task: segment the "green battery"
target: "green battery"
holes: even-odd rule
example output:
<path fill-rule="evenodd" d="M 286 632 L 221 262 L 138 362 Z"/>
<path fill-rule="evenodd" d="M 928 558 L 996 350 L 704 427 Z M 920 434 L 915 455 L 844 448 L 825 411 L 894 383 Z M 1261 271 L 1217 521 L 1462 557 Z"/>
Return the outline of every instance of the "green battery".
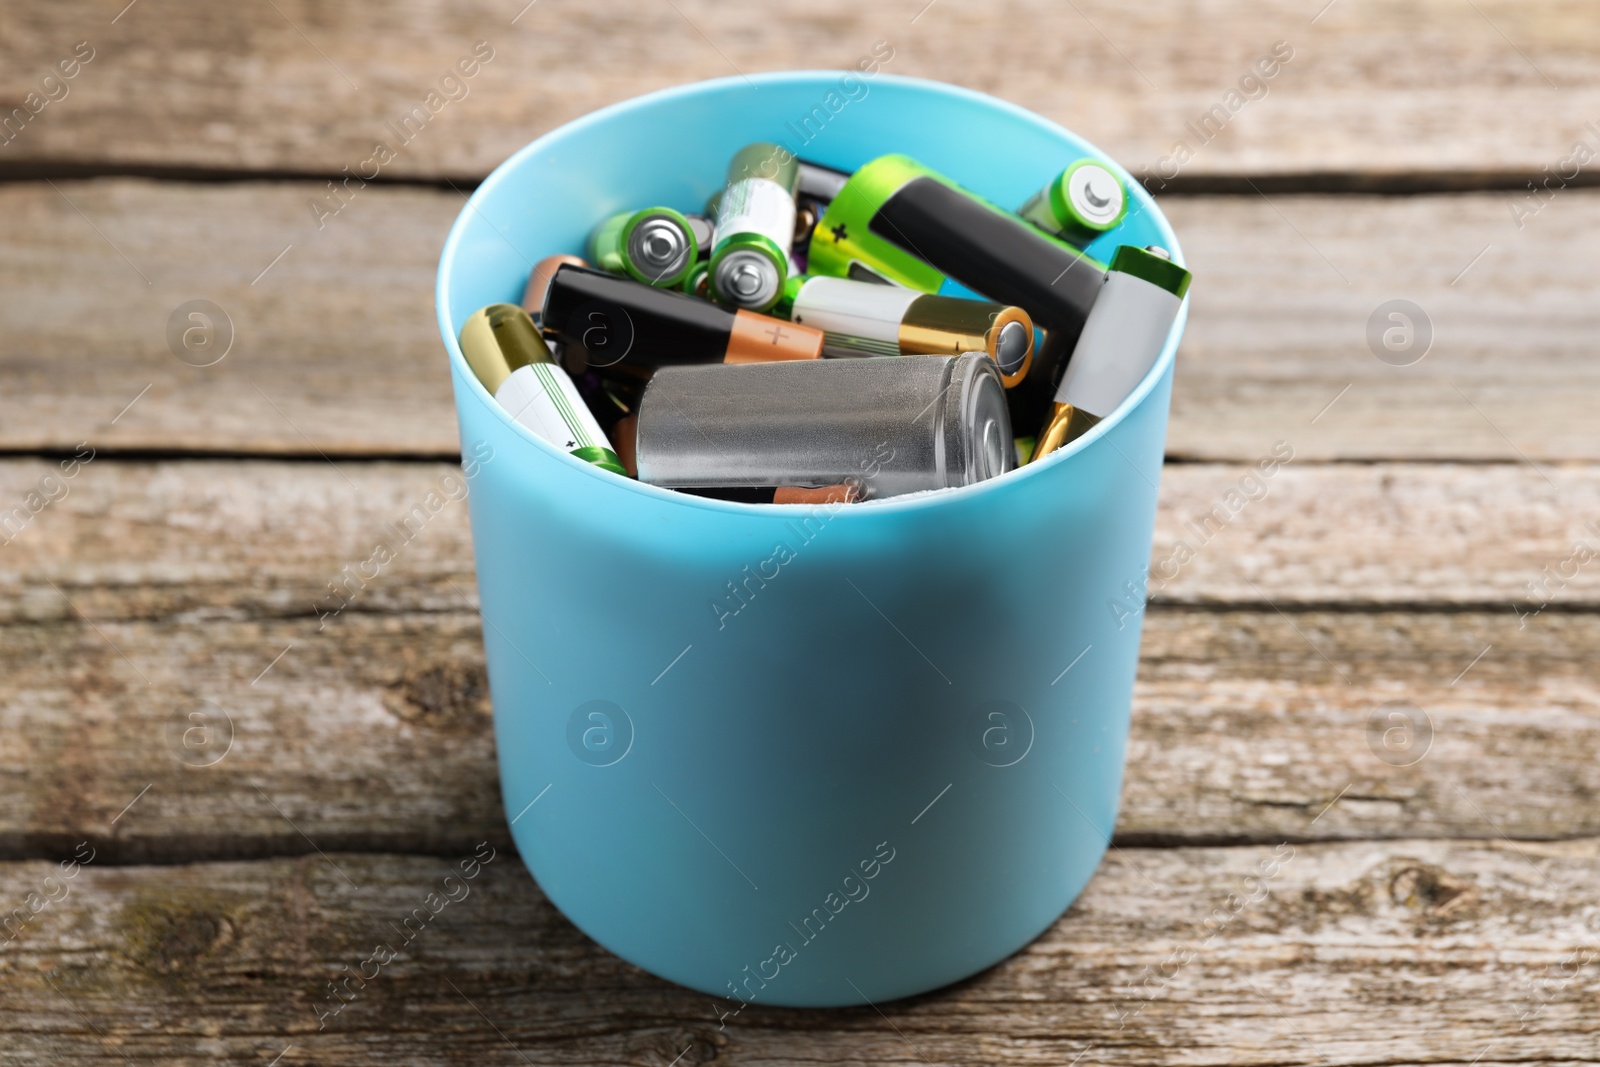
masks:
<path fill-rule="evenodd" d="M 1024 308 L 1038 324 L 1075 340 L 1104 280 L 1106 266 L 1010 212 L 996 206 L 905 155 L 885 155 L 862 166 L 845 183 L 816 226 L 810 243 L 808 269 L 813 274 L 872 279 L 872 275 L 926 293 L 937 293 L 948 278 L 998 303 Z"/>
<path fill-rule="evenodd" d="M 1081 248 L 1122 221 L 1127 211 L 1126 187 L 1107 166 L 1093 159 L 1081 159 L 1070 164 L 1019 208 L 1017 213 L 1042 229 Z"/>
<path fill-rule="evenodd" d="M 746 310 L 766 311 L 778 301 L 789 273 L 788 252 L 794 240 L 799 165 L 794 156 L 779 145 L 757 142 L 737 151 L 728 167 L 728 181 L 717 208 L 714 245 L 710 261 L 711 290 L 718 299 Z"/>
<path fill-rule="evenodd" d="M 605 219 L 592 232 L 589 243 L 589 259 L 599 267 L 612 273 L 625 274 L 645 284 L 663 287 L 680 286 L 698 257 L 698 246 L 693 227 L 684 215 L 668 207 L 651 207 L 639 211 L 618 213 Z"/>
<path fill-rule="evenodd" d="M 705 260 L 700 260 L 691 266 L 685 277 L 681 287 L 683 292 L 707 300 L 711 298 L 709 286 L 710 271 L 709 262 Z"/>

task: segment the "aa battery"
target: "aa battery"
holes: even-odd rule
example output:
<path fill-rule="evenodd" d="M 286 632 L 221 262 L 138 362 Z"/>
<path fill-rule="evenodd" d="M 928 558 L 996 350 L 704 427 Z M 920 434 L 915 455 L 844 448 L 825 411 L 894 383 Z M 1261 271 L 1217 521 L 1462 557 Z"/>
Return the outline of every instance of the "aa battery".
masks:
<path fill-rule="evenodd" d="M 947 277 L 994 301 L 1027 309 L 1038 324 L 1076 338 L 1104 279 L 1105 266 L 902 154 L 876 158 L 855 172 L 819 222 L 812 238 L 808 268 L 812 273 L 851 278 L 853 262 L 891 281 L 930 293 L 938 292 Z"/>
<path fill-rule="evenodd" d="M 788 253 L 795 232 L 795 191 L 798 179 L 798 162 L 787 150 L 769 143 L 754 143 L 737 152 L 730 163 L 727 183 L 716 211 L 716 239 L 711 258 L 711 288 L 720 301 L 757 312 L 767 310 L 779 299 L 788 273 Z"/>
<path fill-rule="evenodd" d="M 679 364 L 720 362 L 734 363 L 816 359 L 822 354 L 823 332 L 745 310 L 734 311 L 675 291 L 644 286 L 605 272 L 565 265 L 556 271 L 548 289 L 541 319 L 543 328 L 564 341 L 570 358 L 581 357 L 587 367 L 661 367 Z"/>
<path fill-rule="evenodd" d="M 682 288 L 685 293 L 707 300 L 711 300 L 710 287 L 710 275 L 709 264 L 707 260 L 701 260 L 694 265 L 686 276 L 683 283 Z"/>
<path fill-rule="evenodd" d="M 545 342 L 526 311 L 512 304 L 492 304 L 472 314 L 463 325 L 459 340 L 463 355 L 480 382 L 513 419 L 550 444 L 574 456 L 621 475 L 626 473 L 605 435 L 564 370 L 555 363 Z"/>
<path fill-rule="evenodd" d="M 1012 433 L 999 375 L 989 357 L 973 351 L 959 356 L 916 359 L 889 357 L 729 366 L 667 367 L 655 373 L 641 400 L 637 426 L 636 455 L 640 480 L 661 486 L 714 488 L 723 487 L 859 485 L 864 496 L 885 497 L 923 490 L 969 485 L 1005 473 L 1014 467 Z"/>
<path fill-rule="evenodd" d="M 1126 190 L 1121 180 L 1103 163 L 1090 159 L 1081 159 L 1069 165 L 1018 209 L 1017 214 L 1043 229 L 1081 247 L 1121 222 L 1127 211 Z"/>
<path fill-rule="evenodd" d="M 1054 399 L 1053 407 L 1039 435 L 1033 458 L 1045 455 L 1081 435 L 1121 404 L 1136 389 L 1162 352 L 1192 278 L 1189 272 L 1171 261 L 1164 249 L 1121 246 L 1114 255 L 1102 291 L 1076 344 Z"/>
<path fill-rule="evenodd" d="M 824 331 L 823 355 L 833 357 L 888 355 L 954 355 L 970 351 L 984 352 L 994 361 L 1007 389 L 1023 380 L 1029 369 L 1035 335 L 1031 319 L 1024 310 L 989 302 L 931 295 L 905 288 L 832 277 L 803 278 L 794 292 L 789 314 L 792 322 Z"/>
<path fill-rule="evenodd" d="M 670 208 L 654 207 L 638 211 L 618 213 L 603 220 L 590 235 L 589 256 L 597 266 L 613 273 L 624 274 L 648 285 L 670 287 L 679 286 L 698 257 L 697 241 L 691 225 L 684 215 Z"/>
<path fill-rule="evenodd" d="M 683 216 L 687 222 L 695 240 L 697 249 L 696 262 L 703 262 L 709 259 L 715 236 L 714 212 L 710 214 L 688 213 Z"/>
<path fill-rule="evenodd" d="M 801 198 L 797 200 L 795 223 L 791 251 L 794 256 L 803 256 L 807 251 L 811 235 L 818 219 L 825 209 L 825 205 L 813 200 Z"/>
<path fill-rule="evenodd" d="M 588 268 L 588 262 L 578 256 L 561 254 L 546 257 L 534 265 L 529 277 L 522 300 L 522 306 L 537 324 L 540 319 L 545 296 L 551 278 L 560 266 L 568 264 Z"/>
<path fill-rule="evenodd" d="M 837 169 L 812 161 L 798 159 L 797 194 L 801 196 L 826 203 L 836 198 L 840 191 L 851 176 L 850 172 Z"/>

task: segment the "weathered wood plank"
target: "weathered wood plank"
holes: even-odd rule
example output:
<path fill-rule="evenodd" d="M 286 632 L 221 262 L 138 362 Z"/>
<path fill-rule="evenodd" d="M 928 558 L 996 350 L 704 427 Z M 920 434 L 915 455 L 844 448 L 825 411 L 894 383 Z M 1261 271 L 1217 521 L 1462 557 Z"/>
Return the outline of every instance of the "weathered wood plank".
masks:
<path fill-rule="evenodd" d="M 120 0 L 80 0 L 8 12 L 0 46 L 0 98 L 9 112 L 85 38 L 96 51 L 59 100 L 45 105 L 5 149 L 4 164 L 24 171 L 75 164 L 336 174 L 371 157 L 375 140 L 398 146 L 385 174 L 415 177 L 480 176 L 536 134 L 616 100 L 698 79 L 773 70 L 855 66 L 881 39 L 894 49 L 889 72 L 956 81 L 1001 96 L 1076 129 L 1134 168 L 1158 166 L 1184 140 L 1195 155 L 1180 170 L 1186 175 L 1352 172 L 1363 175 L 1451 171 L 1533 173 L 1563 157 L 1600 112 L 1600 32 L 1582 0 L 1533 4 L 1484 0 L 1474 9 L 1445 0 L 1417 0 L 1397 8 L 1377 0 L 1346 0 L 1330 8 L 1288 0 L 1189 0 L 1133 9 L 1104 0 L 1062 6 L 1043 0 L 904 2 L 875 7 L 825 0 L 781 12 L 695 0 L 645 6 L 548 0 L 526 10 L 518 3 L 417 1 L 404 7 L 284 0 L 274 5 L 146 5 L 124 12 Z M 390 129 L 482 40 L 495 57 L 406 144 Z M 1293 58 L 1265 82 L 1245 80 L 1280 40 L 1292 48 Z M 1227 123 L 1203 136 L 1194 131 L 1214 106 Z"/>
<path fill-rule="evenodd" d="M 1600 193 L 1572 192 L 1557 197 L 1518 229 L 1510 193 L 1383 198 L 1337 196 L 1168 198 L 1163 202 L 1195 274 L 1190 317 L 1179 359 L 1168 442 L 1169 454 L 1208 459 L 1244 458 L 1268 439 L 1284 438 L 1305 458 L 1542 461 L 1600 457 L 1600 438 L 1590 427 L 1600 403 L 1600 372 L 1593 357 L 1600 308 L 1567 267 L 1600 271 L 1600 251 L 1583 237 L 1600 225 Z M 1397 299 L 1412 303 L 1401 321 L 1388 318 Z"/>
<path fill-rule="evenodd" d="M 7 567 L 0 574 L 0 622 L 73 620 L 80 613 L 97 622 L 178 617 L 313 617 L 341 568 L 369 557 L 373 545 L 431 491 L 445 503 L 350 604 L 349 612 L 460 611 L 472 590 L 472 556 L 467 517 L 458 467 L 442 463 L 94 461 L 58 484 L 58 499 L 28 518 L 29 497 L 72 460 L 0 460 L 0 520 L 19 511 L 27 523 L 2 546 Z M 1600 510 L 1600 467 L 1576 465 L 1535 470 L 1509 465 L 1314 465 L 1295 460 L 1263 479 L 1253 465 L 1175 464 L 1166 467 L 1152 560 L 1151 588 L 1158 602 L 1378 608 L 1421 604 L 1486 608 L 1515 629 L 1518 612 L 1546 600 L 1555 609 L 1593 610 L 1600 602 L 1600 568 L 1573 555 L 1579 540 L 1595 552 L 1600 533 L 1587 525 Z M 1529 582 L 1546 591 L 1530 601 Z"/>
<path fill-rule="evenodd" d="M 0 858 L 47 856 L 87 839 L 117 863 L 231 859 L 335 849 L 439 854 L 509 840 L 497 784 L 478 618 L 459 612 L 400 616 L 349 615 L 323 631 L 300 620 L 61 623 L 8 627 L 0 654 L 0 768 L 9 802 L 0 811 Z M 1117 840 L 1124 845 L 1432 836 L 1550 838 L 1600 834 L 1600 670 L 1590 654 L 1600 639 L 1600 616 L 1546 614 L 1520 632 L 1497 617 L 1468 613 L 1295 613 L 1161 609 L 1147 619 Z M 1394 700 L 1422 709 L 1415 725 L 1390 717 Z"/>
<path fill-rule="evenodd" d="M 1467 1063 L 1594 1062 L 1597 933 L 1591 907 L 1600 854 L 1593 840 L 1545 844 L 1406 842 L 1113 852 L 1075 907 L 1030 947 L 982 975 L 945 991 L 893 1004 L 806 1012 L 751 1005 L 719 1026 L 719 1002 L 650 977 L 593 945 L 548 905 L 513 855 L 502 851 L 407 945 L 391 925 L 417 908 L 453 865 L 441 859 L 351 856 L 168 868 L 79 868 L 66 897 L 38 912 L 0 952 L 0 1020 L 13 1064 L 240 1061 L 297 1063 L 642 1063 L 810 1064 L 815 1063 L 1104 1064 Z M 379 942 L 395 942 L 400 953 L 318 1029 L 331 981 L 353 973 Z M 0 900 L 21 902 L 58 868 L 31 862 L 0 867 Z"/>
<path fill-rule="evenodd" d="M 0 281 L 9 293 L 0 356 L 7 387 L 0 402 L 0 445 L 71 449 L 84 440 L 102 447 L 281 453 L 454 453 L 458 450 L 448 368 L 433 314 L 433 284 L 439 250 L 463 196 L 408 188 L 370 191 L 319 232 L 305 204 L 317 187 L 307 183 L 237 187 L 117 181 L 0 186 L 0 202 L 16 223 L 7 226 Z M 219 311 L 189 305 L 209 300 Z"/>
<path fill-rule="evenodd" d="M 71 449 L 84 440 L 105 448 L 280 453 L 451 455 L 458 448 L 448 374 L 434 319 L 432 289 L 438 250 L 463 198 L 454 192 L 370 187 L 319 232 L 306 205 L 317 186 L 305 182 L 219 186 L 116 181 L 0 184 L 0 284 L 11 295 L 0 314 L 0 449 Z M 1600 273 L 1600 252 L 1585 236 L 1600 226 L 1600 192 L 1568 191 L 1517 230 L 1505 194 L 1409 197 L 1169 198 L 1165 201 L 1197 276 L 1188 331 L 1180 356 L 1168 449 L 1188 459 L 1254 460 L 1281 437 L 1304 459 L 1458 459 L 1518 462 L 1600 458 L 1591 415 L 1600 405 L 1600 372 L 1590 354 L 1600 315 L 1585 280 Z M 1382 303 L 1398 297 L 1416 302 L 1430 319 L 1433 350 L 1411 367 L 1386 364 L 1367 345 L 1368 320 Z M 200 298 L 220 305 L 232 326 L 232 350 L 208 368 L 216 350 L 173 348 L 167 330 L 177 308 Z M 177 314 L 176 337 L 196 324 Z"/>

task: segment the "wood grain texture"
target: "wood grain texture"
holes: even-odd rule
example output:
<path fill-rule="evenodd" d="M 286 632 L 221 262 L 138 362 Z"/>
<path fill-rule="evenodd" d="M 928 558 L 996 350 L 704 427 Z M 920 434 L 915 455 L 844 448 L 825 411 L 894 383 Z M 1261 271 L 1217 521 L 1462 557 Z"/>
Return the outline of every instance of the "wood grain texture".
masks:
<path fill-rule="evenodd" d="M 1600 864 L 1594 840 L 1542 844 L 1397 842 L 1112 852 L 1077 904 L 1034 944 L 980 976 L 940 992 L 892 1004 L 805 1013 L 753 1004 L 719 1028 L 717 1011 L 733 1007 L 649 977 L 593 945 L 546 902 L 514 856 L 500 851 L 459 898 L 404 944 L 393 928 L 453 869 L 445 859 L 350 856 L 167 868 L 79 868 L 66 897 L 34 915 L 0 954 L 0 1019 L 11 1064 L 217 1062 L 476 1064 L 860 1063 L 1097 1064 L 1480 1063 L 1593 1062 L 1597 935 L 1591 892 Z M 378 942 L 395 942 L 402 953 L 318 1028 L 330 981 L 354 972 Z M 21 902 L 58 869 L 51 863 L 0 866 L 0 900 Z"/>
<path fill-rule="evenodd" d="M 458 466 L 443 463 L 214 461 L 134 462 L 98 459 L 61 484 L 67 494 L 38 512 L 1 547 L 0 622 L 114 621 L 135 619 L 297 617 L 316 625 L 317 604 L 328 610 L 327 584 L 371 551 L 431 491 L 445 501 L 352 602 L 348 612 L 458 611 L 475 604 L 468 522 Z M 1573 555 L 1578 542 L 1599 551 L 1600 470 L 1591 465 L 1549 467 L 1541 474 L 1521 465 L 1304 464 L 1294 459 L 1263 479 L 1255 465 L 1173 464 L 1165 468 L 1151 567 L 1151 589 L 1157 604 L 1242 604 L 1289 609 L 1331 605 L 1355 611 L 1424 605 L 1483 609 L 1515 630 L 1519 613 L 1549 603 L 1551 611 L 1595 609 L 1600 603 L 1600 567 Z M 0 460 L 0 523 L 16 512 L 69 460 Z"/>
<path fill-rule="evenodd" d="M 1600 307 L 1586 292 L 1588 272 L 1600 269 L 1600 254 L 1586 238 L 1600 223 L 1600 194 L 1569 190 L 1517 224 L 1512 193 L 1377 198 L 1347 196 L 1168 198 L 1162 201 L 1195 274 L 1189 322 L 1180 350 L 1168 442 L 1169 454 L 1208 459 L 1242 458 L 1274 438 L 1287 439 L 1305 458 L 1549 461 L 1600 456 L 1600 437 L 1589 428 L 1600 401 L 1600 374 L 1591 353 L 1600 325 Z M 1379 309 L 1398 299 L 1415 305 L 1401 321 Z"/>
<path fill-rule="evenodd" d="M 0 448 L 70 450 L 83 440 L 105 448 L 307 455 L 452 455 L 458 448 L 448 371 L 433 311 L 434 268 L 445 233 L 463 201 L 455 192 L 370 187 L 319 231 L 306 204 L 318 187 L 307 183 L 210 185 L 110 180 L 0 185 L 0 283 L 12 297 L 0 311 L 0 371 L 13 386 L 0 393 Z M 1586 236 L 1600 225 L 1600 192 L 1565 191 L 1517 230 L 1504 193 L 1393 198 L 1348 196 L 1172 198 L 1164 200 L 1197 277 L 1177 373 L 1168 448 L 1174 456 L 1252 461 L 1282 438 L 1304 459 L 1452 459 L 1510 462 L 1600 458 L 1591 418 L 1600 403 L 1600 373 L 1590 353 L 1600 316 L 1586 280 L 1600 273 L 1600 252 Z M 1367 343 L 1368 322 L 1381 304 L 1400 297 L 1421 306 L 1432 335 L 1431 351 L 1410 367 L 1381 362 Z M 172 348 L 168 330 L 176 308 L 198 298 L 220 305 L 232 326 L 232 349 L 212 367 L 215 350 Z M 179 314 L 175 334 L 197 324 Z"/>
<path fill-rule="evenodd" d="M 1174 0 L 1133 9 L 1104 0 L 1062 6 L 1043 0 L 901 2 L 871 7 L 829 0 L 781 10 L 689 0 L 670 5 L 605 3 L 411 0 L 401 6 L 283 0 L 271 5 L 139 5 L 123 12 L 125 0 L 80 0 L 7 11 L 0 47 L 0 99 L 9 113 L 83 39 L 97 50 L 63 99 L 46 105 L 4 149 L 0 164 L 25 171 L 74 165 L 334 174 L 359 164 L 400 119 L 481 39 L 495 58 L 468 83 L 469 94 L 439 111 L 384 171 L 388 176 L 479 177 L 534 136 L 609 103 L 693 80 L 786 69 L 851 68 L 881 39 L 894 49 L 889 72 L 951 81 L 998 95 L 1073 128 L 1135 170 L 1156 166 L 1184 139 L 1196 155 L 1181 168 L 1183 176 L 1343 172 L 1363 176 L 1464 171 L 1530 175 L 1564 156 L 1600 114 L 1600 32 L 1582 0 L 1529 4 L 1492 0 L 1464 6 L 1447 0 L 1344 0 L 1327 8 L 1286 0 Z M 1263 85 L 1240 83 L 1279 40 L 1293 48 L 1293 59 Z M 1204 140 L 1189 129 L 1216 105 L 1236 107 L 1221 133 Z"/>
<path fill-rule="evenodd" d="M 87 839 L 111 862 L 181 862 L 340 850 L 453 855 L 482 840 L 509 845 L 497 781 L 479 621 L 469 612 L 344 617 L 324 632 L 297 620 L 62 623 L 7 627 L 0 659 L 0 769 L 10 802 L 0 811 L 0 859 L 55 855 Z M 1171 608 L 1152 611 L 1146 625 L 1116 841 L 1128 846 L 1410 837 L 1560 838 L 1600 834 L 1600 672 L 1589 653 L 1600 639 L 1600 619 L 1591 614 L 1547 614 L 1519 632 L 1481 614 L 1216 611 Z M 1423 710 L 1416 726 L 1390 716 L 1399 700 Z M 1495 636 L 1492 650 L 1475 663 L 1484 632 Z"/>

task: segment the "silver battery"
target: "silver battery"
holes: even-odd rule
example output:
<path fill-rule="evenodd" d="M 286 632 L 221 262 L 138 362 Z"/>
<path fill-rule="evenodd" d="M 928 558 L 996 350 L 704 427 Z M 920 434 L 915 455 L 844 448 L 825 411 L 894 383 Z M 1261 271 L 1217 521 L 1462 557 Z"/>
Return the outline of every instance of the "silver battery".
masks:
<path fill-rule="evenodd" d="M 948 357 L 871 357 L 858 359 L 667 367 L 655 372 L 638 410 L 637 459 L 639 480 L 666 487 L 815 486 L 852 482 L 870 499 L 971 484 L 1011 471 L 1015 458 L 1005 394 L 993 361 L 981 352 Z"/>
<path fill-rule="evenodd" d="M 693 249 L 691 235 L 670 218 L 658 216 L 646 219 L 634 227 L 628 239 L 627 251 L 638 270 L 651 280 L 682 275 Z"/>
<path fill-rule="evenodd" d="M 684 216 L 696 241 L 699 259 L 709 258 L 715 240 L 714 229 L 714 216 L 692 213 L 688 213 Z"/>
<path fill-rule="evenodd" d="M 798 161 L 798 175 L 797 194 L 825 202 L 831 201 L 838 195 L 851 176 L 850 172 L 840 170 L 821 164 L 802 159 Z"/>

